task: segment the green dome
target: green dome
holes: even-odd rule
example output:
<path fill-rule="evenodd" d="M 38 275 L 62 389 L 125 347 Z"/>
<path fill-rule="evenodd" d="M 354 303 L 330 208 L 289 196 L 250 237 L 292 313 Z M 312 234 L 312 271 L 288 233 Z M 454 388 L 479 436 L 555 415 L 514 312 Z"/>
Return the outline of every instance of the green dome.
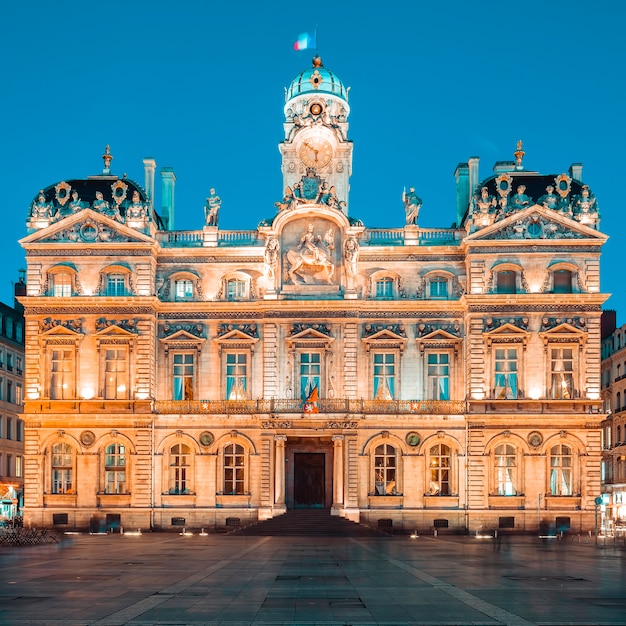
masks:
<path fill-rule="evenodd" d="M 329 94 L 337 96 L 347 102 L 347 91 L 340 79 L 332 72 L 323 67 L 321 57 L 317 56 L 313 60 L 313 66 L 300 73 L 292 82 L 287 91 L 287 99 L 291 99 L 299 95 L 320 93 L 321 94 Z"/>

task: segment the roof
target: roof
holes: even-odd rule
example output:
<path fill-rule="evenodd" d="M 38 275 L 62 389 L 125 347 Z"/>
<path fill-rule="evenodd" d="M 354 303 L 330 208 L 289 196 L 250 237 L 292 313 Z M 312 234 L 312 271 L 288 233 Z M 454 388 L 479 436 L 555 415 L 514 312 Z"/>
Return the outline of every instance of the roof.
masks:
<path fill-rule="evenodd" d="M 338 76 L 331 71 L 323 67 L 322 59 L 318 56 L 313 58 L 312 67 L 305 70 L 295 77 L 287 91 L 287 100 L 303 94 L 313 94 L 317 93 L 330 94 L 340 97 L 347 102 L 347 91 Z"/>

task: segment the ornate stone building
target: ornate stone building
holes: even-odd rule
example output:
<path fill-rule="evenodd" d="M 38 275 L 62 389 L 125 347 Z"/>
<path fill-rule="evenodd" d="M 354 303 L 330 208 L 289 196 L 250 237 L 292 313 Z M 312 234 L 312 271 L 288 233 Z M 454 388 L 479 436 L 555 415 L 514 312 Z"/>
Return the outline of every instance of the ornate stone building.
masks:
<path fill-rule="evenodd" d="M 535 532 L 540 523 L 579 530 L 593 528 L 594 498 L 600 493 L 600 315 L 605 296 L 600 293 L 599 258 L 606 237 L 599 232 L 596 199 L 582 180 L 582 165 L 573 164 L 567 173 L 544 175 L 525 169 L 521 142 L 512 162 L 500 162 L 481 183 L 477 157 L 457 167 L 456 228 L 421 228 L 418 223 L 421 201 L 412 187 L 403 196 L 407 223 L 403 228 L 371 229 L 349 213 L 348 191 L 352 165 L 348 93 L 341 80 L 318 60 L 294 79 L 286 93 L 284 136 L 281 146 L 284 193 L 272 216 L 250 230 L 222 230 L 219 226 L 220 198 L 213 189 L 207 199 L 204 226 L 192 232 L 173 229 L 175 174 L 162 169 L 163 207 L 153 208 L 155 161 L 145 159 L 145 186 L 111 174 L 108 148 L 102 175 L 50 185 L 33 200 L 23 245 L 27 255 L 26 336 L 26 522 L 36 525 L 215 528 L 236 517 L 243 523 L 275 516 L 292 507 L 325 507 L 337 515 L 376 525 L 384 519 L 403 529 L 503 527 Z"/>

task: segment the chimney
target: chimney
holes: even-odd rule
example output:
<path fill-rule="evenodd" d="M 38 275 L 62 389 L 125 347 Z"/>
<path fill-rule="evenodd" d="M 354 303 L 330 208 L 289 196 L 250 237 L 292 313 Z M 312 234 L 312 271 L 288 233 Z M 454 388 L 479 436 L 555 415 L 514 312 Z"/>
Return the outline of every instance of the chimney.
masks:
<path fill-rule="evenodd" d="M 143 159 L 145 177 L 144 188 L 148 196 L 148 198 L 154 207 L 154 198 L 155 178 L 156 162 L 153 158 L 147 157 Z"/>
<path fill-rule="evenodd" d="M 460 228 L 469 204 L 470 199 L 469 186 L 469 167 L 467 163 L 459 163 L 455 171 L 456 185 L 456 224 L 457 228 Z"/>
<path fill-rule="evenodd" d="M 583 163 L 572 163 L 569 169 L 569 174 L 571 178 L 577 181 L 582 181 L 582 175 Z"/>
<path fill-rule="evenodd" d="M 160 172 L 162 179 L 162 194 L 161 199 L 162 207 L 161 216 L 166 230 L 173 230 L 174 222 L 174 211 L 175 207 L 174 194 L 176 177 L 172 167 L 163 167 Z"/>

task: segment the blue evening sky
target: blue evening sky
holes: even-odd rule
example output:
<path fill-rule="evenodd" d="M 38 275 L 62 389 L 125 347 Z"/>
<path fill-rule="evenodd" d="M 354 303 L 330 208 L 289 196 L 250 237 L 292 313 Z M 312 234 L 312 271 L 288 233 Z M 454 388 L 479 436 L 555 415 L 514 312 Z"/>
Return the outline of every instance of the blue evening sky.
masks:
<path fill-rule="evenodd" d="M 12 286 L 25 262 L 17 240 L 26 235 L 25 220 L 38 189 L 63 180 L 101 173 L 104 146 L 111 144 L 112 172 L 144 183 L 142 158 L 155 157 L 158 167 L 171 166 L 177 175 L 175 229 L 200 229 L 203 224 L 203 202 L 211 186 L 223 199 L 220 227 L 254 229 L 260 220 L 273 214 L 283 192 L 278 145 L 282 138 L 284 89 L 299 72 L 310 65 L 311 51 L 295 52 L 291 46 L 299 33 L 318 27 L 318 48 L 325 64 L 350 87 L 350 136 L 355 145 L 349 212 L 370 227 L 400 227 L 404 222 L 401 189 L 412 184 L 424 201 L 419 225 L 448 227 L 455 219 L 455 166 L 473 156 L 480 156 L 480 178 L 488 177 L 496 160 L 512 160 L 517 140 L 523 139 L 526 169 L 555 174 L 566 172 L 572 162 L 583 162 L 583 179 L 597 196 L 602 216 L 601 230 L 611 237 L 603 253 L 602 289 L 613 295 L 605 307 L 618 309 L 618 323 L 626 322 L 626 295 L 622 282 L 624 187 L 624 45 L 625 3 L 608 0 L 447 1 L 443 2 L 349 0 L 306 2 L 219 2 L 143 0 L 77 1 L 26 0 L 3 3 L 0 48 L 4 61 L 0 111 L 0 165 L 3 181 L 3 270 L 0 276 L 0 300 L 12 304 Z M 160 179 L 157 175 L 156 207 L 160 206 Z"/>

